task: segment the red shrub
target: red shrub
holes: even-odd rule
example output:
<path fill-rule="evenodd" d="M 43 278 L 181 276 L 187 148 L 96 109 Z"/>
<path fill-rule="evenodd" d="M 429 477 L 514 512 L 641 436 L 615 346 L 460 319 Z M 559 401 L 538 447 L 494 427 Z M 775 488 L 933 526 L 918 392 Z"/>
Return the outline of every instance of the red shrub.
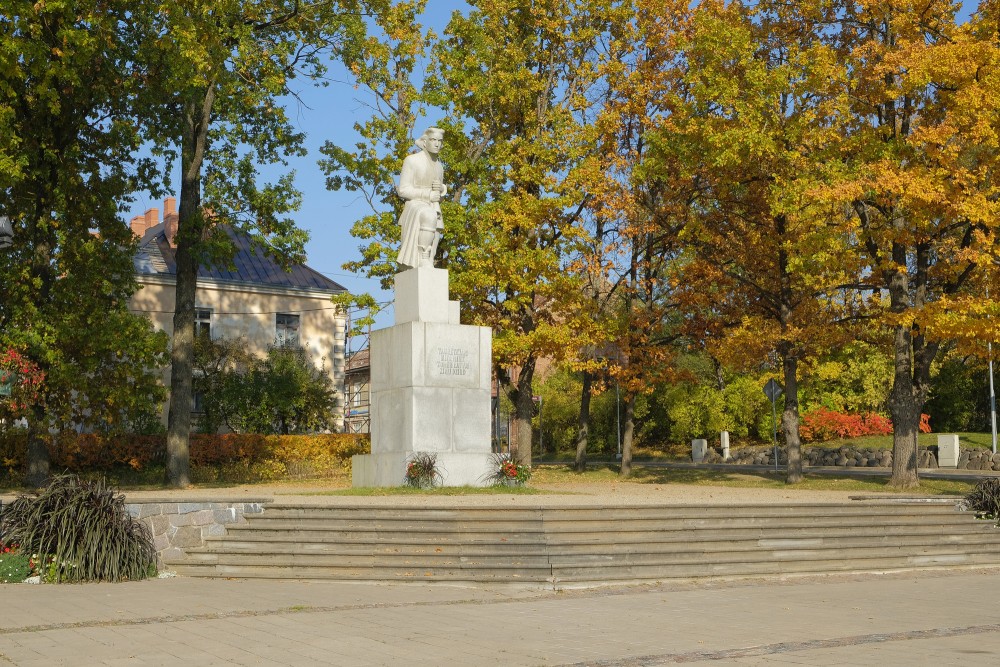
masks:
<path fill-rule="evenodd" d="M 870 412 L 862 415 L 842 413 L 823 408 L 802 415 L 800 423 L 800 437 L 807 442 L 819 442 L 836 439 L 854 438 L 873 435 L 890 435 L 893 431 L 892 421 L 885 416 Z M 921 414 L 920 431 L 926 433 L 930 432 L 929 415 Z"/>

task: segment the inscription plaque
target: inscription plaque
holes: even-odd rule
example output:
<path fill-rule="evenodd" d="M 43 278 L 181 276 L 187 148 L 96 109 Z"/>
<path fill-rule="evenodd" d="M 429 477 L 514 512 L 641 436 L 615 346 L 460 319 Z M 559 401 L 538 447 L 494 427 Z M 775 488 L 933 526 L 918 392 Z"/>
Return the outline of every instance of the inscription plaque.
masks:
<path fill-rule="evenodd" d="M 469 350 L 463 347 L 455 346 L 441 347 L 436 348 L 436 354 L 434 358 L 434 366 L 436 370 L 436 374 L 440 376 L 465 376 L 469 375 L 471 364 Z"/>

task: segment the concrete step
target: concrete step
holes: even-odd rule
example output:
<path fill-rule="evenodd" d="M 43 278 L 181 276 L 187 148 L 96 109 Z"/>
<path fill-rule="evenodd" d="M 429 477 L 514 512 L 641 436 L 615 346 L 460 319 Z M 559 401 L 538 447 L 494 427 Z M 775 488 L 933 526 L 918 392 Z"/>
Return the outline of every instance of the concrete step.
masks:
<path fill-rule="evenodd" d="M 953 505 L 929 505 L 885 504 L 865 507 L 820 505 L 783 507 L 768 506 L 758 507 L 653 507 L 646 509 L 596 508 L 567 510 L 560 508 L 502 510 L 481 508 L 465 508 L 451 511 L 439 510 L 418 511 L 411 508 L 367 512 L 332 508 L 267 508 L 263 514 L 253 517 L 258 521 L 270 521 L 323 522 L 337 520 L 347 527 L 374 524 L 385 526 L 410 526 L 442 521 L 465 525 L 484 523 L 518 524 L 534 521 L 544 521 L 548 523 L 591 521 L 605 522 L 639 522 L 753 519 L 787 519 L 807 517 L 839 517 L 862 518 L 889 517 L 953 517 L 958 514 Z"/>
<path fill-rule="evenodd" d="M 321 508 L 291 505 L 267 506 L 262 515 L 248 516 L 247 523 L 228 527 L 226 536 L 208 540 L 203 548 L 190 550 L 185 559 L 168 564 L 180 573 L 201 576 L 469 583 L 508 583 L 558 586 L 700 577 L 722 577 L 987 565 L 1000 565 L 1000 530 L 968 513 L 957 512 L 952 504 L 847 503 L 782 506 L 665 506 L 614 508 L 460 508 L 438 507 Z"/>
<path fill-rule="evenodd" d="M 181 576 L 236 578 L 253 578 L 295 580 L 374 581 L 423 584 L 430 583 L 515 585 L 532 584 L 536 585 L 552 583 L 551 569 L 491 570 L 452 568 L 448 569 L 392 568 L 375 571 L 371 568 L 327 567 L 296 567 L 261 565 L 216 565 L 206 566 L 176 565 L 173 570 Z"/>
<path fill-rule="evenodd" d="M 862 515 L 858 516 L 828 515 L 722 517 L 703 517 L 619 520 L 599 518 L 583 518 L 575 520 L 552 519 L 519 521 L 509 520 L 477 521 L 428 519 L 424 520 L 363 520 L 345 521 L 335 519 L 250 517 L 246 527 L 263 530 L 339 530 L 346 534 L 381 532 L 489 534 L 516 532 L 523 533 L 605 533 L 683 530 L 707 530 L 756 527 L 782 527 L 792 529 L 807 528 L 811 526 L 833 527 L 882 526 L 973 523 L 977 520 L 969 514 L 953 513 L 949 515 L 936 515 L 904 514 L 884 516 Z"/>
<path fill-rule="evenodd" d="M 758 536 L 762 537 L 791 533 L 811 535 L 831 531 L 835 534 L 852 534 L 858 531 L 892 533 L 958 531 L 976 531 L 982 529 L 982 523 L 964 515 L 953 522 L 897 517 L 880 522 L 868 519 L 856 521 L 827 521 L 820 518 L 783 521 L 732 520 L 721 523 L 694 522 L 675 524 L 658 523 L 638 525 L 627 522 L 611 523 L 599 526 L 588 524 L 533 525 L 479 526 L 444 524 L 393 527 L 377 526 L 345 528 L 334 523 L 324 524 L 299 525 L 294 522 L 265 523 L 252 519 L 246 524 L 227 527 L 228 534 L 235 539 L 256 539 L 271 535 L 284 535 L 305 541 L 375 542 L 392 541 L 402 538 L 409 542 L 446 543 L 456 542 L 463 543 L 505 541 L 530 543 L 543 542 L 640 542 L 653 538 L 674 535 L 681 539 L 720 539 L 734 533 L 742 537 Z"/>
<path fill-rule="evenodd" d="M 970 553 L 966 554 L 917 554 L 878 558 L 846 560 L 837 559 L 793 561 L 709 563 L 661 565 L 635 565 L 610 568 L 584 567 L 553 567 L 553 575 L 556 585 L 578 583 L 599 583 L 652 582 L 673 579 L 728 578 L 802 574 L 826 574 L 848 572 L 868 573 L 923 569 L 1000 566 L 1000 561 L 995 554 Z"/>
<path fill-rule="evenodd" d="M 186 564 L 269 564 L 285 566 L 362 567 L 458 567 L 496 569 L 550 568 L 548 554 L 534 555 L 512 554 L 508 556 L 496 555 L 482 555 L 476 556 L 433 554 L 348 554 L 264 552 L 258 553 L 208 552 L 191 552 L 185 560 Z"/>
<path fill-rule="evenodd" d="M 370 581 L 430 583 L 507 584 L 551 584 L 557 587 L 663 581 L 675 579 L 734 578 L 782 575 L 826 574 L 846 572 L 879 572 L 964 567 L 1000 566 L 995 554 L 966 554 L 917 554 L 849 561 L 838 559 L 785 562 L 745 562 L 654 565 L 621 565 L 613 567 L 579 567 L 523 568 L 515 570 L 468 567 L 428 567 L 410 566 L 380 567 L 296 566 L 265 564 L 234 564 L 176 565 L 175 572 L 186 576 L 353 581 Z"/>
<path fill-rule="evenodd" d="M 886 535 L 796 536 L 739 539 L 735 537 L 707 541 L 654 539 L 631 543 L 515 543 L 505 542 L 470 544 L 363 543 L 311 542 L 284 540 L 241 541 L 230 539 L 214 539 L 202 549 L 187 551 L 192 557 L 200 553 L 316 554 L 353 555 L 394 555 L 443 557 L 459 555 L 463 556 L 575 554 L 613 555 L 624 554 L 741 552 L 768 549 L 824 549 L 873 548 L 889 545 L 898 546 L 945 545 L 951 546 L 992 545 L 1000 550 L 1000 530 L 992 533 L 975 532 L 942 536 L 928 533 Z"/>
<path fill-rule="evenodd" d="M 988 533 L 993 529 L 979 521 L 969 521 L 950 526 L 946 524 L 906 523 L 894 525 L 876 524 L 864 526 L 822 527 L 813 525 L 716 529 L 656 531 L 625 531 L 587 532 L 550 534 L 542 531 L 527 532 L 469 533 L 398 531 L 342 531 L 338 529 L 284 530 L 257 527 L 255 523 L 229 526 L 227 536 L 209 537 L 207 542 L 236 541 L 248 543 L 283 541 L 317 544 L 366 545 L 391 545 L 395 544 L 440 546 L 463 545 L 523 545 L 538 544 L 557 545 L 644 544 L 650 541 L 734 540 L 779 538 L 790 535 L 804 539 L 822 537 L 839 538 L 893 535 L 940 535 L 943 527 L 947 527 L 947 533 L 956 535 Z"/>
<path fill-rule="evenodd" d="M 423 507 L 401 506 L 359 507 L 328 507 L 303 504 L 268 504 L 265 516 L 309 517 L 379 519 L 494 520 L 498 518 L 519 521 L 531 518 L 572 519 L 588 516 L 601 516 L 613 520 L 633 518 L 651 519 L 719 516 L 724 517 L 743 516 L 838 515 L 861 516 L 880 514 L 954 514 L 957 499 L 929 502 L 872 501 L 851 503 L 797 503 L 782 505 L 767 504 L 734 506 L 720 505 L 554 506 L 497 508 L 493 506 L 461 507 Z"/>
<path fill-rule="evenodd" d="M 490 551 L 472 553 L 435 551 L 419 552 L 382 550 L 365 553 L 349 553 L 282 548 L 250 551 L 219 547 L 187 553 L 186 561 L 191 562 L 258 562 L 264 560 L 287 564 L 366 565 L 413 563 L 431 566 L 447 566 L 458 563 L 473 563 L 486 567 L 506 567 L 523 564 L 572 566 L 590 564 L 621 564 L 644 563 L 648 564 L 742 562 L 796 560 L 873 558 L 922 553 L 944 554 L 980 552 L 1000 554 L 1000 541 L 993 539 L 968 540 L 958 543 L 924 540 L 844 541 L 791 540 L 736 543 L 719 542 L 664 545 L 651 545 L 643 549 L 597 552 L 564 552 L 558 549 L 501 553 Z"/>

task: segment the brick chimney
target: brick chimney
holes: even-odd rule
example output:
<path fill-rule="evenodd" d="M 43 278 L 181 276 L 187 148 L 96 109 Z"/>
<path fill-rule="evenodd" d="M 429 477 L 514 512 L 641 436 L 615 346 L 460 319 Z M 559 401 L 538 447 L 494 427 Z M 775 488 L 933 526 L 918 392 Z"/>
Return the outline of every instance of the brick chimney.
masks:
<path fill-rule="evenodd" d="M 133 233 L 134 234 L 139 237 L 142 237 L 146 230 L 145 223 L 145 216 L 134 216 L 130 222 L 130 227 Z"/>
<path fill-rule="evenodd" d="M 178 230 L 179 218 L 176 207 L 176 199 L 173 197 L 167 197 L 164 201 L 164 233 L 170 247 L 176 247 L 175 239 Z"/>
<path fill-rule="evenodd" d="M 144 216 L 145 224 L 145 231 L 155 226 L 159 223 L 159 209 L 155 208 L 151 208 L 145 212 Z"/>

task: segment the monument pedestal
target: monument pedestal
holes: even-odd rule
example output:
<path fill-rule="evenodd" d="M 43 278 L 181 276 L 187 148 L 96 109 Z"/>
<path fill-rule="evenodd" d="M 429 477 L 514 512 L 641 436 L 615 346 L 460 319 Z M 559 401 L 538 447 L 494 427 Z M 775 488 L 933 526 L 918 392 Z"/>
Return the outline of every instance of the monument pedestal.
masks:
<path fill-rule="evenodd" d="M 442 483 L 447 486 L 484 486 L 491 460 L 490 429 L 491 329 L 459 324 L 458 302 L 447 300 L 448 276 L 444 269 L 416 268 L 397 274 L 395 289 L 396 325 L 372 333 L 370 342 L 371 440 L 372 454 L 352 457 L 352 482 L 354 486 L 397 486 L 403 483 L 407 462 L 414 452 L 435 452 Z"/>

